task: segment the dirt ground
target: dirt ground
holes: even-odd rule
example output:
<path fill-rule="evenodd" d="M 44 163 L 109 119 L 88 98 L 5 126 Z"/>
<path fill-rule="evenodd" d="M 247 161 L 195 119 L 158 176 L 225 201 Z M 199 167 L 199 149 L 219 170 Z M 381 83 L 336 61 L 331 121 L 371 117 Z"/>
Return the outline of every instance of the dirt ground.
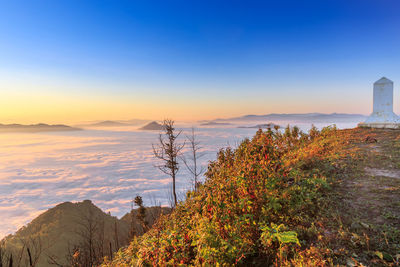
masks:
<path fill-rule="evenodd" d="M 350 146 L 355 155 L 354 163 L 335 187 L 336 197 L 337 220 L 343 232 L 338 234 L 345 240 L 339 244 L 348 256 L 346 266 L 399 266 L 400 258 L 400 130 L 368 129 L 360 129 L 344 130 Z"/>

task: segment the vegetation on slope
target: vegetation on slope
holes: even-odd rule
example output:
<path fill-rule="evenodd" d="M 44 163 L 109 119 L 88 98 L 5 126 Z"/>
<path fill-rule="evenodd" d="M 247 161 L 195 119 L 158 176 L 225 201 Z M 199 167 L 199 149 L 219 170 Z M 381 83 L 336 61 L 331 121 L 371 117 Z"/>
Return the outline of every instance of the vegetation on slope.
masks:
<path fill-rule="evenodd" d="M 89 200 L 75 203 L 68 202 L 62 203 L 48 210 L 20 229 L 14 235 L 9 235 L 0 241 L 0 266 L 10 266 L 10 258 L 12 254 L 13 266 L 38 266 L 42 267 L 51 266 L 95 266 L 100 265 L 105 255 L 110 256 L 122 246 L 129 244 L 131 235 L 142 235 L 144 231 L 141 221 L 149 228 L 159 216 L 170 212 L 170 208 L 154 207 L 146 207 L 144 215 L 140 213 L 141 209 L 133 209 L 120 219 L 104 212 Z"/>
<path fill-rule="evenodd" d="M 164 216 L 144 236 L 134 239 L 128 248 L 119 251 L 113 261 L 107 261 L 103 264 L 107 266 L 156 265 L 268 265 L 310 265 L 324 265 L 332 260 L 331 253 L 323 241 L 323 225 L 321 211 L 329 209 L 329 200 L 325 197 L 333 179 L 339 174 L 339 160 L 346 158 L 344 139 L 335 128 L 326 128 L 319 132 L 314 128 L 307 134 L 303 134 L 296 128 L 288 129 L 283 133 L 271 130 L 265 131 L 259 130 L 251 140 L 244 140 L 237 149 L 226 149 L 219 152 L 216 160 L 209 165 L 205 183 L 199 187 L 197 192 L 188 192 L 186 201 L 180 203 L 170 215 Z"/>
<path fill-rule="evenodd" d="M 0 244 L 0 262 L 9 263 L 7 255 L 13 254 L 14 266 L 24 266 L 28 264 L 30 255 L 31 266 L 97 266 L 106 255 L 104 266 L 188 266 L 193 265 L 214 266 L 328 266 L 332 265 L 361 266 L 400 266 L 400 131 L 360 129 L 340 130 L 326 128 L 319 132 L 314 128 L 307 134 L 301 133 L 297 128 L 289 129 L 282 133 L 276 130 L 258 131 L 253 138 L 244 140 L 237 149 L 226 149 L 219 152 L 216 160 L 209 164 L 205 182 L 197 188 L 197 192 L 188 192 L 186 200 L 178 204 L 171 214 L 164 215 L 150 228 L 160 214 L 169 213 L 169 209 L 158 207 L 143 208 L 141 198 L 137 197 L 138 210 L 134 210 L 119 220 L 102 212 L 89 201 L 78 203 L 64 203 L 44 213 L 14 235 L 6 237 Z M 128 246 L 120 250 L 111 257 L 112 253 L 133 235 L 135 236 Z M 87 251 L 91 251 L 92 257 L 85 257 Z M 91 240 L 93 244 L 88 247 L 86 242 Z"/>
<path fill-rule="evenodd" d="M 2 240 L 2 244 L 7 252 L 13 256 L 14 266 L 56 266 L 68 266 L 72 256 L 79 247 L 82 251 L 80 256 L 83 257 L 88 249 L 86 247 L 88 239 L 90 243 L 91 260 L 94 264 L 97 257 L 99 263 L 104 256 L 110 254 L 110 244 L 112 244 L 112 250 L 115 251 L 121 246 L 117 247 L 116 240 L 119 240 L 120 246 L 128 243 L 127 237 L 129 230 L 129 224 L 105 213 L 96 206 L 89 199 L 84 201 L 76 203 L 67 202 L 59 204 L 40 215 L 27 225 L 18 230 L 15 234 L 8 236 Z M 28 248 L 31 252 L 32 264 L 29 264 Z M 8 262 L 4 260 L 3 264 L 8 266 Z M 82 250 L 85 246 L 85 252 Z"/>
<path fill-rule="evenodd" d="M 66 202 L 58 205 L 41 214 L 26 226 L 18 230 L 15 234 L 7 236 L 2 242 L 8 254 L 12 254 L 14 261 L 14 266 L 53 266 L 54 262 L 61 266 L 68 266 L 71 256 L 76 248 L 83 246 L 85 239 L 90 233 L 91 251 L 94 258 L 102 259 L 105 255 L 109 255 L 110 250 L 107 245 L 111 242 L 115 252 L 115 234 L 118 234 L 118 238 L 122 244 L 127 244 L 127 234 L 129 230 L 129 225 L 105 213 L 88 200 L 85 201 L 76 203 Z M 28 248 L 31 252 L 32 264 L 29 263 Z M 106 229 L 112 229 L 113 231 L 104 232 L 103 228 Z M 109 254 L 103 254 L 103 245 L 104 251 Z"/>

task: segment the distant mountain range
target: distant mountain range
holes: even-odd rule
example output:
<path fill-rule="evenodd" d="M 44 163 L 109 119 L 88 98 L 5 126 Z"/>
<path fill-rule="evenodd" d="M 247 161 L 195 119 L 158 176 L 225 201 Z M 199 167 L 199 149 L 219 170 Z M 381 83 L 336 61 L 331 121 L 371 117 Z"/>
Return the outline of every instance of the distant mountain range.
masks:
<path fill-rule="evenodd" d="M 82 130 L 82 129 L 60 124 L 58 125 L 52 125 L 40 123 L 38 124 L 29 125 L 15 124 L 0 124 L 0 133 L 9 132 L 28 132 L 32 133 L 37 132 L 61 131 L 73 131 Z"/>
<path fill-rule="evenodd" d="M 268 122 L 286 121 L 305 122 L 315 122 L 313 123 L 322 122 L 340 122 L 361 121 L 365 120 L 367 116 L 359 114 L 331 113 L 332 114 L 316 113 L 303 113 L 299 114 L 295 113 L 291 114 L 281 114 L 271 113 L 273 114 L 259 115 L 246 115 L 238 117 L 228 118 L 225 119 L 221 118 L 209 121 L 208 123 L 215 122 L 215 123 L 230 122 L 257 122 L 261 121 Z"/>
<path fill-rule="evenodd" d="M 131 221 L 131 215 L 128 213 L 120 219 L 104 212 L 89 200 L 75 203 L 68 202 L 62 203 L 46 211 L 33 220 L 27 225 L 19 229 L 15 234 L 6 236 L 0 243 L 7 253 L 13 252 L 15 266 L 29 266 L 26 247 L 29 247 L 33 258 L 37 258 L 37 263 L 35 266 L 47 267 L 45 266 L 56 266 L 48 261 L 53 261 L 57 262 L 58 266 L 69 266 L 67 260 L 74 247 L 80 246 L 86 242 L 89 235 L 94 236 L 92 241 L 96 246 L 96 252 L 103 253 L 105 257 L 110 255 L 110 251 L 115 252 L 117 248 L 128 244 Z M 169 213 L 171 208 L 150 207 L 146 209 L 146 219 L 150 227 L 160 215 Z M 136 234 L 140 235 L 144 232 L 137 219 L 137 210 L 133 210 L 134 218 L 134 226 Z M 15 261 L 19 260 L 18 255 L 22 257 L 19 264 Z"/>
<path fill-rule="evenodd" d="M 103 121 L 99 122 L 90 124 L 80 125 L 82 127 L 115 127 L 128 126 L 130 125 L 126 123 L 122 123 L 117 121 Z"/>
<path fill-rule="evenodd" d="M 273 114 L 259 115 L 246 115 L 238 117 L 226 118 L 220 118 L 207 121 L 205 120 L 199 121 L 200 126 L 228 126 L 239 123 L 248 124 L 252 123 L 257 124 L 254 128 L 258 128 L 260 124 L 286 122 L 309 123 L 327 123 L 360 122 L 364 121 L 367 117 L 366 115 L 358 114 L 334 113 L 329 114 L 319 113 L 303 113 L 283 114 L 271 113 Z M 122 121 L 123 120 L 113 121 L 109 120 L 85 124 L 79 125 L 75 127 L 60 124 L 52 125 L 42 123 L 30 125 L 14 124 L 0 124 L 0 133 L 9 132 L 28 132 L 32 133 L 37 132 L 62 131 L 72 131 L 83 130 L 79 127 L 85 128 L 96 127 L 118 127 L 148 124 L 138 129 L 141 130 L 162 130 L 162 125 L 154 121 L 149 123 L 149 120 L 133 119 Z M 244 127 L 249 127 L 245 125 Z"/>
<path fill-rule="evenodd" d="M 233 124 L 225 122 L 220 122 L 212 121 L 210 122 L 206 122 L 199 124 L 202 126 L 228 126 Z"/>
<path fill-rule="evenodd" d="M 109 120 L 91 123 L 83 124 L 77 126 L 79 127 L 114 127 L 133 126 L 143 124 L 148 122 L 148 120 L 134 119 L 130 120 L 120 121 L 121 120 L 115 121 Z"/>
<path fill-rule="evenodd" d="M 271 123 L 267 124 L 260 124 L 252 126 L 240 126 L 237 128 L 246 128 L 261 129 L 270 129 L 275 127 L 276 126 L 280 127 L 281 126 Z"/>

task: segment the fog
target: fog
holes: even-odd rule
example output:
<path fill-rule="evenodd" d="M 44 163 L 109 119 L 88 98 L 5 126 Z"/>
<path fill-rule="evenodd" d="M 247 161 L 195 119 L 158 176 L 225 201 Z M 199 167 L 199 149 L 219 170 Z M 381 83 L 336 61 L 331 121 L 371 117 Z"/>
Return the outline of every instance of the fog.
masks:
<path fill-rule="evenodd" d="M 157 142 L 158 132 L 144 131 L 139 131 L 132 127 L 121 128 L 95 129 L 71 132 L 0 134 L 0 239 L 6 235 L 13 232 L 30 221 L 41 213 L 59 203 L 67 201 L 81 201 L 87 199 L 92 200 L 94 204 L 113 215 L 120 217 L 129 211 L 132 199 L 137 195 L 141 195 L 146 205 L 152 205 L 156 204 L 169 205 L 169 199 L 171 184 L 171 179 L 153 166 L 157 163 L 152 153 L 152 144 Z M 235 147 L 243 138 L 253 136 L 257 129 L 240 129 L 233 126 L 229 128 L 200 128 L 196 129 L 197 136 L 202 148 L 201 162 L 205 167 L 209 161 L 215 159 L 218 150 L 228 146 Z M 191 186 L 191 178 L 182 164 L 177 180 L 177 187 L 181 197 Z M 192 129 L 183 125 L 182 132 L 178 141 L 182 142 Z M 348 128 L 356 126 L 356 122 L 338 125 L 339 128 Z M 310 128 L 311 124 L 304 124 L 299 127 L 304 130 Z M 318 128 L 325 125 L 319 123 Z"/>

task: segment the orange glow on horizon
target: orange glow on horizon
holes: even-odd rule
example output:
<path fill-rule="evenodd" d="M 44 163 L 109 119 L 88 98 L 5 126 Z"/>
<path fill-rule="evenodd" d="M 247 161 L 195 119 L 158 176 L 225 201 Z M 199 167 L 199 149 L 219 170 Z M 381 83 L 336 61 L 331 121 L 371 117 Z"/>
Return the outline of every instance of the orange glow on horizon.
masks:
<path fill-rule="evenodd" d="M 339 96 L 334 90 L 328 91 L 323 96 L 310 92 L 306 94 L 300 90 L 289 94 L 286 90 L 267 91 L 259 93 L 250 91 L 237 93 L 233 92 L 213 90 L 209 88 L 203 92 L 199 89 L 179 94 L 175 92 L 152 89 L 134 89 L 138 92 L 114 93 L 104 88 L 97 89 L 92 86 L 87 89 L 84 84 L 69 84 L 63 81 L 51 81 L 47 83 L 28 79 L 24 82 L 13 80 L 4 80 L 0 87 L 0 123 L 14 123 L 29 124 L 42 123 L 71 125 L 93 121 L 142 119 L 151 120 L 161 120 L 165 118 L 171 118 L 178 121 L 188 121 L 209 120 L 217 118 L 227 118 L 251 114 L 286 113 L 307 113 L 311 112 L 330 113 L 336 112 L 370 114 L 369 96 L 365 95 L 355 103 L 351 97 L 344 98 Z"/>

